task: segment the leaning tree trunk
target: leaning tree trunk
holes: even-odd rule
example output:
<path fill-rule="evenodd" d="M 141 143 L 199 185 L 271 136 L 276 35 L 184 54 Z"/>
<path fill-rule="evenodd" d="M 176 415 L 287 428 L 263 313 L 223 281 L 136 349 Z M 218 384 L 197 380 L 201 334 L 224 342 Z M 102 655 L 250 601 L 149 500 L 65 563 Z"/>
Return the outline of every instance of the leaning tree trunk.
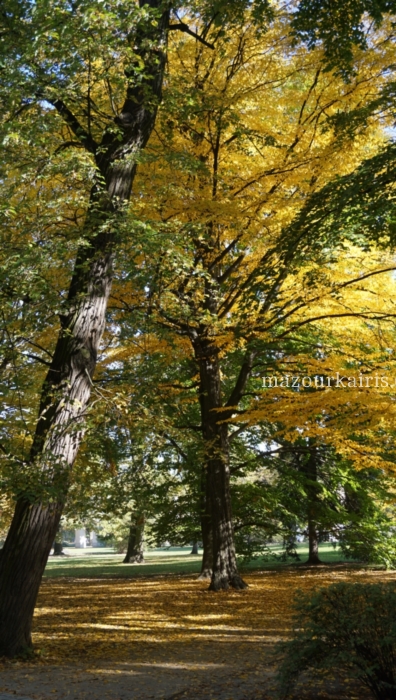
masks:
<path fill-rule="evenodd" d="M 318 479 L 317 468 L 317 451 L 316 447 L 312 447 L 310 451 L 309 457 L 304 467 L 304 471 L 308 480 L 306 490 L 308 501 L 307 511 L 308 527 L 309 553 L 307 564 L 311 565 L 317 565 L 322 563 L 319 557 L 319 540 L 317 524 L 318 494 L 317 477 Z"/>
<path fill-rule="evenodd" d="M 122 214 L 125 202 L 129 199 L 136 169 L 132 155 L 144 148 L 153 129 L 161 91 L 165 62 L 165 45 L 169 14 L 167 9 L 158 22 L 149 23 L 146 31 L 136 36 L 136 42 L 140 42 L 140 56 L 144 63 L 146 77 L 142 82 L 128 85 L 125 101 L 120 114 L 104 133 L 100 144 L 95 143 L 61 99 L 48 98 L 81 143 L 94 155 L 99 176 L 92 190 L 84 233 L 85 243 L 78 252 L 69 290 L 67 305 L 61 318 L 61 326 L 50 368 L 43 385 L 38 419 L 29 461 L 37 471 L 37 494 L 19 497 L 12 523 L 0 559 L 0 656 L 12 657 L 32 649 L 31 630 L 33 614 L 42 575 L 58 526 L 68 487 L 70 470 L 75 460 L 83 434 L 83 421 L 89 400 L 100 341 L 104 330 L 106 309 L 111 286 L 113 258 L 116 249 L 115 228 L 117 218 Z M 140 0 L 141 6 L 161 7 L 160 0 Z"/>
<path fill-rule="evenodd" d="M 200 400 L 203 436 L 205 445 L 205 457 L 210 497 L 213 546 L 213 560 L 211 581 L 209 589 L 215 591 L 231 588 L 242 589 L 248 587 L 238 573 L 234 540 L 231 503 L 229 460 L 228 428 L 224 420 L 224 415 L 218 410 L 222 405 L 219 358 L 217 348 L 209 343 L 201 340 L 197 350 L 200 372 Z"/>
<path fill-rule="evenodd" d="M 199 579 L 202 580 L 211 579 L 212 575 L 213 559 L 213 538 L 211 518 L 211 507 L 209 483 L 207 469 L 206 465 L 203 465 L 201 473 L 201 486 L 200 509 L 201 528 L 203 548 L 203 552 L 201 568 Z"/>
<path fill-rule="evenodd" d="M 123 563 L 141 563 L 144 561 L 143 546 L 144 536 L 145 518 L 144 514 L 132 514 L 131 519 L 131 524 L 129 534 L 128 545 L 126 554 Z"/>

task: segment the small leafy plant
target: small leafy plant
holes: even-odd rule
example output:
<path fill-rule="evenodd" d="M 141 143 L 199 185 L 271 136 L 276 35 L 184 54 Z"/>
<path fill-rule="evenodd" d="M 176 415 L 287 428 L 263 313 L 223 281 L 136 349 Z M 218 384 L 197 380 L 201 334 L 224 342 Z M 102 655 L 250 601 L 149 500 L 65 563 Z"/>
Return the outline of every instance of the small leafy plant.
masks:
<path fill-rule="evenodd" d="M 287 697 L 302 671 L 313 670 L 328 673 L 338 668 L 368 687 L 376 700 L 396 700 L 396 584 L 387 584 L 338 583 L 319 590 L 312 596 L 299 592 L 295 603 L 294 634 L 292 639 L 280 645 L 284 655 L 278 675 L 283 697 Z"/>

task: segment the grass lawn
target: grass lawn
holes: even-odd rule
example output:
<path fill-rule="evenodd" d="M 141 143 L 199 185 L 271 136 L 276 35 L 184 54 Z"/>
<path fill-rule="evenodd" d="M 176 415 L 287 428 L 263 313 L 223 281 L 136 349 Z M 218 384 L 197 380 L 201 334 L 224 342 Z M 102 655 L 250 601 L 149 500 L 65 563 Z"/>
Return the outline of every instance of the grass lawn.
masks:
<path fill-rule="evenodd" d="M 199 573 L 201 564 L 201 553 L 197 555 L 191 555 L 191 547 L 172 547 L 168 549 L 152 549 L 145 552 L 145 562 L 141 564 L 122 564 L 124 555 L 115 553 L 111 548 L 97 548 L 77 549 L 71 548 L 65 548 L 65 556 L 50 556 L 45 573 L 45 577 L 53 578 L 62 576 L 71 577 L 95 578 L 100 577 L 128 577 L 175 574 L 192 574 Z M 304 565 L 308 556 L 308 545 L 302 544 L 297 547 L 302 561 L 296 563 L 291 559 L 283 563 L 274 557 L 268 560 L 262 557 L 240 565 L 241 571 L 254 571 L 271 569 L 293 564 L 297 567 Z M 324 563 L 331 564 L 345 560 L 339 549 L 334 549 L 331 544 L 321 544 L 320 549 L 320 556 Z M 280 554 L 281 548 L 275 544 L 272 548 L 275 555 Z"/>

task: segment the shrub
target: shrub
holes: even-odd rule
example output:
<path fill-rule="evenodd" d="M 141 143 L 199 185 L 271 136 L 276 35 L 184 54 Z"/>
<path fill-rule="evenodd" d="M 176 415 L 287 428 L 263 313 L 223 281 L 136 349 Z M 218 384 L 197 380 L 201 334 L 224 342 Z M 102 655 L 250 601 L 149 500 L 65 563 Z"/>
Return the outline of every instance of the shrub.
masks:
<path fill-rule="evenodd" d="M 283 697 L 290 691 L 302 671 L 315 669 L 325 673 L 338 668 L 346 671 L 349 677 L 357 679 L 368 687 L 376 700 L 396 700 L 396 584 L 355 584 L 338 583 L 319 590 L 313 596 L 299 592 L 295 603 L 294 630 L 294 637 L 280 646 L 285 655 L 278 673 Z"/>

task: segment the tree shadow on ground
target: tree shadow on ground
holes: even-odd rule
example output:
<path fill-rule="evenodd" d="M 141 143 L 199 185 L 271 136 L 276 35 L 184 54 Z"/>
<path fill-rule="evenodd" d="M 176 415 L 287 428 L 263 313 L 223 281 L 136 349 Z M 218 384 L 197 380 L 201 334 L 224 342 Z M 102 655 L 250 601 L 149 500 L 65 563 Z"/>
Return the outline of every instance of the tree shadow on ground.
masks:
<path fill-rule="evenodd" d="M 39 653 L 33 662 L 2 663 L 0 690 L 43 700 L 55 696 L 61 700 L 134 700 L 190 698 L 197 700 L 274 700 L 276 664 L 272 653 L 276 643 L 290 634 L 292 600 L 297 589 L 309 590 L 338 581 L 365 581 L 394 580 L 395 573 L 326 567 L 321 569 L 265 571 L 247 576 L 249 588 L 241 592 L 208 593 L 206 582 L 197 581 L 195 577 L 163 577 L 144 579 L 54 579 L 45 581 L 41 589 L 34 627 L 34 641 Z M 369 698 L 363 689 L 354 687 L 341 678 L 326 681 L 305 677 L 296 689 L 292 700 L 348 700 Z"/>

